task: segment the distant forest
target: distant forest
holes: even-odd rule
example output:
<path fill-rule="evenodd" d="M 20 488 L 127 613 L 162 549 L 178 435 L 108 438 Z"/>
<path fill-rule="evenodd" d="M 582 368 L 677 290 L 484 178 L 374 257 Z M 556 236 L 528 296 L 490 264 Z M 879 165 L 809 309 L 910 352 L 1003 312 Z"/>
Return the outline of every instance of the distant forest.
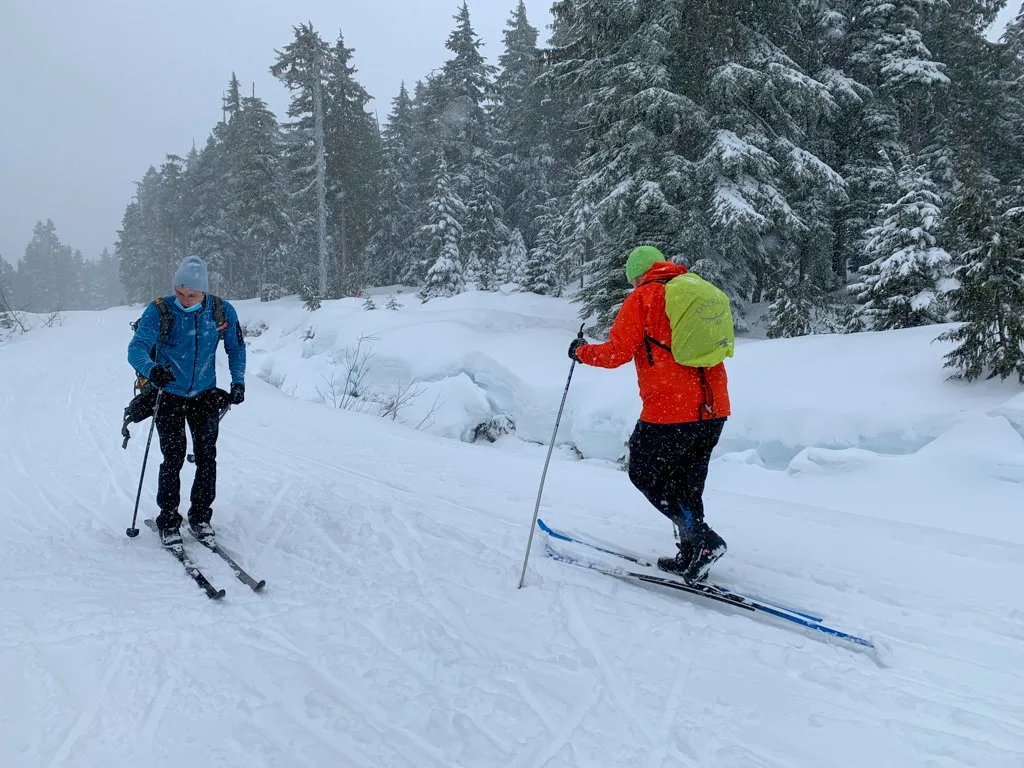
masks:
<path fill-rule="evenodd" d="M 378 125 L 341 33 L 331 43 L 307 23 L 267 63 L 292 96 L 286 115 L 278 116 L 230 75 L 222 115 L 203 146 L 147 169 L 125 211 L 115 251 L 94 265 L 59 242 L 51 222 L 40 223 L 16 271 L 0 264 L 0 285 L 15 308 L 41 310 L 146 301 L 167 291 L 167 279 L 181 258 L 193 252 L 209 260 L 215 291 L 236 299 L 301 295 L 312 310 L 324 299 L 357 295 L 364 286 L 413 285 L 424 301 L 474 288 L 572 296 L 597 333 L 607 328 L 628 289 L 622 272 L 626 253 L 648 243 L 724 288 L 735 300 L 740 331 L 752 305 L 772 338 L 836 331 L 882 330 L 958 321 L 950 366 L 965 377 L 1024 375 L 1024 12 L 992 43 L 984 35 L 1006 2 L 989 0 L 562 0 L 553 4 L 551 34 L 543 45 L 521 2 L 510 13 L 497 67 L 485 61 L 465 2 L 456 12 L 443 66 L 395 94 L 385 124 Z"/>

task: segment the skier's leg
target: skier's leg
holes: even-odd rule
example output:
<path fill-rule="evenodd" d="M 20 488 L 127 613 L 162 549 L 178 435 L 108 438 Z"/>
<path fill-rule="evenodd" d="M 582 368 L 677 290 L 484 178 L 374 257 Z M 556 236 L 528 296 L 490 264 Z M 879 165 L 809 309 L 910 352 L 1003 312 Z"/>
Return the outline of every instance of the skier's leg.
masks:
<path fill-rule="evenodd" d="M 673 487 L 675 492 L 674 504 L 680 511 L 680 515 L 688 520 L 688 529 L 695 530 L 704 524 L 704 511 L 703 496 L 712 453 L 720 438 L 724 425 L 724 419 L 690 423 L 680 426 L 680 435 L 677 445 L 679 450 L 672 468 L 674 479 Z"/>
<path fill-rule="evenodd" d="M 217 458 L 216 442 L 219 434 L 219 413 L 217 409 L 218 400 L 215 396 L 215 389 L 210 392 L 214 394 L 203 393 L 189 402 L 187 417 L 192 437 L 196 471 L 190 497 L 191 505 L 188 515 L 190 525 L 196 526 L 203 523 L 209 523 L 212 516 L 212 504 L 216 496 Z"/>
<path fill-rule="evenodd" d="M 693 423 L 690 430 L 691 439 L 687 443 L 687 448 L 677 465 L 676 503 L 680 509 L 692 511 L 693 524 L 689 531 L 690 551 L 686 553 L 690 563 L 678 570 L 682 563 L 676 563 L 673 569 L 688 580 L 697 581 L 705 579 L 712 564 L 724 555 L 728 548 L 724 539 L 705 522 L 703 496 L 711 455 L 721 436 L 725 419 Z"/>
<path fill-rule="evenodd" d="M 177 528 L 182 521 L 178 511 L 180 499 L 180 472 L 184 463 L 186 450 L 185 421 L 185 399 L 165 392 L 162 397 L 160 410 L 157 415 L 155 425 L 159 440 L 162 456 L 158 479 L 157 505 L 160 511 L 155 521 L 161 530 Z"/>
<path fill-rule="evenodd" d="M 671 471 L 672 455 L 664 440 L 664 425 L 657 425 L 644 422 L 638 422 L 629 440 L 628 473 L 631 482 L 660 513 L 672 518 L 672 501 L 675 495 L 672 488 L 674 477 Z"/>

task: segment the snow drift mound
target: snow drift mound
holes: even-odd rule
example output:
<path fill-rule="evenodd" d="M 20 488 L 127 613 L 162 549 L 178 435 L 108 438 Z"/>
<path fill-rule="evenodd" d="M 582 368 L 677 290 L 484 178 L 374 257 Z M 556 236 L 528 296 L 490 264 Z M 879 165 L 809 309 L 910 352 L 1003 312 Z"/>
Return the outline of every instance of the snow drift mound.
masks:
<path fill-rule="evenodd" d="M 242 301 L 239 314 L 262 334 L 250 340 L 251 365 L 258 375 L 294 397 L 379 415 L 437 435 L 471 441 L 512 431 L 523 440 L 541 443 L 549 440 L 569 365 L 564 349 L 579 327 L 574 306 L 563 300 L 531 295 L 474 292 L 422 304 L 414 295 L 398 294 L 391 310 L 367 311 L 359 298 L 326 303 L 319 312 L 307 313 L 295 299 L 266 304 Z M 942 365 L 948 344 L 933 341 L 942 328 L 923 328 L 892 332 L 821 336 L 782 340 L 740 340 L 735 358 L 728 362 L 734 411 L 715 456 L 793 472 L 834 471 L 845 465 L 859 466 L 881 457 L 912 455 L 959 425 L 992 413 L 1024 434 L 1024 402 L 1012 382 L 952 383 Z M 633 367 L 609 371 L 577 366 L 559 433 L 559 442 L 570 443 L 583 458 L 616 461 L 624 458 L 626 441 L 640 410 Z"/>

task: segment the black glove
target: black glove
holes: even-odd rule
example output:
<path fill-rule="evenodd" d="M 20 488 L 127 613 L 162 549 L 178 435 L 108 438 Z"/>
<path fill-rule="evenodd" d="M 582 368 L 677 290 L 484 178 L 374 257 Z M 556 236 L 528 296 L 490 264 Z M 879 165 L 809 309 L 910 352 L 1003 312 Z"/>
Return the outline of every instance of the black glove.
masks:
<path fill-rule="evenodd" d="M 157 365 L 152 368 L 148 377 L 148 380 L 161 389 L 175 380 L 175 376 L 169 366 L 163 365 Z"/>
<path fill-rule="evenodd" d="M 230 391 L 230 403 L 233 405 L 238 405 L 244 402 L 245 396 L 245 385 L 241 383 L 232 383 Z"/>
<path fill-rule="evenodd" d="M 571 342 L 568 352 L 569 358 L 578 362 L 580 362 L 576 356 L 576 353 L 579 347 L 587 345 L 587 341 L 581 337 L 577 337 Z"/>

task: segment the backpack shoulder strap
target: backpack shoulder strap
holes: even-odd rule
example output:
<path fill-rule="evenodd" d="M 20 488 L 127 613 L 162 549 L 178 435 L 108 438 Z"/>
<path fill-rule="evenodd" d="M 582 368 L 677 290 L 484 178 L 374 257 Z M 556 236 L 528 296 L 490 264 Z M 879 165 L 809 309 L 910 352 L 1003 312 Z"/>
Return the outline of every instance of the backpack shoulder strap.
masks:
<path fill-rule="evenodd" d="M 173 318 L 167 305 L 163 297 L 154 300 L 153 304 L 158 310 L 160 318 L 160 327 L 158 341 L 158 345 L 165 342 L 173 326 Z"/>
<path fill-rule="evenodd" d="M 218 330 L 218 339 L 223 341 L 228 324 L 223 300 L 220 296 L 211 295 L 213 306 L 213 317 Z"/>
<path fill-rule="evenodd" d="M 671 345 L 658 340 L 646 333 L 645 329 L 644 339 L 645 347 L 649 365 L 653 366 L 654 362 L 652 348 L 652 344 L 670 353 L 672 350 Z M 648 281 L 650 283 L 659 283 L 666 286 L 673 278 L 661 278 Z"/>

